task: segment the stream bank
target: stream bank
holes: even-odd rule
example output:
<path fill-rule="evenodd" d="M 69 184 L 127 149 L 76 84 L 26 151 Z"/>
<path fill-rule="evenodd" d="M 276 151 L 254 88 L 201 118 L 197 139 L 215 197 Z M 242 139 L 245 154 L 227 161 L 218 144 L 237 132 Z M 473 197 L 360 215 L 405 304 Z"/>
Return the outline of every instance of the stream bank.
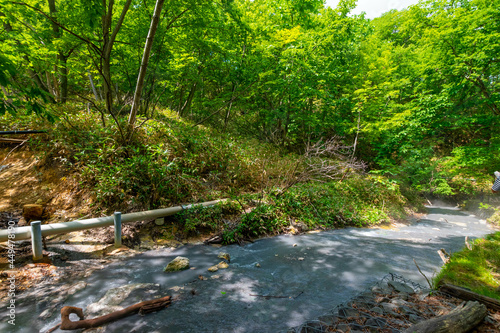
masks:
<path fill-rule="evenodd" d="M 129 284 L 148 283 L 159 285 L 162 292 L 177 297 L 177 301 L 163 311 L 142 317 L 133 316 L 107 326 L 106 332 L 140 331 L 145 332 L 167 331 L 188 332 L 241 332 L 278 331 L 297 326 L 324 313 L 325 309 L 347 301 L 391 272 L 425 285 L 425 280 L 416 269 L 412 259 L 416 260 L 424 273 L 430 278 L 443 264 L 436 251 L 444 247 L 449 252 L 457 251 L 463 247 L 465 235 L 474 239 L 494 231 L 485 221 L 452 207 L 432 206 L 425 217 L 411 224 L 393 229 L 364 229 L 348 228 L 293 236 L 285 235 L 260 240 L 242 247 L 235 245 L 226 246 L 223 250 L 231 255 L 229 268 L 212 273 L 206 270 L 219 262 L 220 247 L 193 245 L 147 251 L 113 263 L 84 277 L 59 286 L 52 291 L 45 289 L 45 298 L 41 297 L 42 291 L 34 289 L 19 300 L 18 322 L 42 332 L 59 322 L 58 309 L 65 304 L 84 308 L 102 298 L 108 290 Z M 167 263 L 177 256 L 189 257 L 191 269 L 174 273 L 162 272 Z M 49 304 L 57 304 L 52 314 L 43 313 Z M 69 291 L 65 297 L 58 297 L 58 287 Z M 120 306 L 129 306 L 133 300 L 126 299 Z M 85 287 L 73 293 L 78 283 Z M 1 322 L 0 329 L 6 329 L 6 322 Z M 275 299 L 261 296 L 277 296 Z"/>

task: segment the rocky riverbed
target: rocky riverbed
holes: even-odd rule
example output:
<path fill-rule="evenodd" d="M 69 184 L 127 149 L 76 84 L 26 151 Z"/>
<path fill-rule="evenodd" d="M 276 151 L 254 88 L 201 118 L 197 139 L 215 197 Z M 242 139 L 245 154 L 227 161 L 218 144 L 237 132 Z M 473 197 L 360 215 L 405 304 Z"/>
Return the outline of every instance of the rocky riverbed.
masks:
<path fill-rule="evenodd" d="M 420 284 L 425 284 L 425 280 L 415 267 L 413 259 L 417 261 L 424 274 L 430 277 L 441 267 L 441 260 L 436 251 L 443 247 L 450 253 L 463 247 L 465 237 L 481 237 L 493 231 L 485 222 L 454 208 L 429 206 L 429 214 L 412 224 L 392 229 L 362 229 L 350 228 L 294 236 L 286 235 L 260 240 L 242 247 L 234 244 L 223 248 L 232 258 L 227 268 L 212 273 L 208 269 L 220 263 L 219 247 L 200 245 L 187 245 L 176 248 L 164 247 L 142 253 L 134 253 L 128 250 L 94 258 L 92 253 L 79 257 L 69 252 L 65 270 L 74 272 L 81 269 L 81 274 L 72 275 L 70 280 L 60 279 L 58 283 L 42 282 L 19 296 L 17 317 L 19 332 L 46 331 L 60 321 L 59 310 L 64 304 L 86 309 L 90 304 L 97 303 L 111 290 L 137 284 L 158 285 L 159 294 L 143 294 L 149 298 L 171 294 L 175 300 L 168 309 L 142 317 L 133 316 L 107 326 L 106 332 L 140 331 L 147 332 L 175 331 L 180 332 L 256 332 L 278 331 L 299 326 L 325 313 L 325 309 L 344 304 L 391 272 L 404 276 Z M 165 266 L 177 256 L 189 258 L 190 269 L 172 273 L 163 272 Z M 378 307 L 384 311 L 389 307 L 396 295 L 376 296 L 370 310 Z M 68 246 L 76 246 L 78 242 L 59 240 L 60 246 L 70 252 Z M 128 306 L 138 299 L 125 297 L 119 306 Z M 8 330 L 6 322 L 0 322 L 0 330 Z M 410 297 L 401 301 L 412 303 L 416 301 Z M 426 318 L 421 310 L 413 315 Z"/>

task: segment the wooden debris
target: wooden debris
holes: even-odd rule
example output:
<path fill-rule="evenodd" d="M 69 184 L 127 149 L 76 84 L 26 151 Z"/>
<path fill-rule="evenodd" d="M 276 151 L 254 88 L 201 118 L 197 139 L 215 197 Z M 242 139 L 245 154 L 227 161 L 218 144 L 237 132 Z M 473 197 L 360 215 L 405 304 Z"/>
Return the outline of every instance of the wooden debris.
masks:
<path fill-rule="evenodd" d="M 61 314 L 62 320 L 60 326 L 60 330 L 68 330 L 85 329 L 98 327 L 109 323 L 136 313 L 143 314 L 149 313 L 161 310 L 171 304 L 171 296 L 166 296 L 162 298 L 140 302 L 121 310 L 113 312 L 109 314 L 91 319 L 84 319 L 83 310 L 77 307 L 66 306 L 61 309 Z M 70 321 L 69 316 L 73 313 L 75 314 L 81 319 L 77 321 Z"/>
<path fill-rule="evenodd" d="M 488 308 L 495 311 L 500 311 L 500 301 L 486 296 L 475 293 L 465 288 L 464 288 L 449 284 L 444 284 L 438 289 L 442 292 L 460 299 L 468 301 L 475 301 L 479 302 L 483 304 Z"/>
<path fill-rule="evenodd" d="M 420 273 L 426 280 L 429 286 L 429 288 L 433 289 L 433 287 L 431 283 L 425 274 L 422 272 L 415 259 L 413 257 L 413 260 L 417 268 Z"/>
<path fill-rule="evenodd" d="M 204 241 L 205 244 L 221 244 L 223 241 L 223 239 L 221 235 L 216 235 Z"/>
<path fill-rule="evenodd" d="M 470 331 L 482 322 L 488 313 L 485 306 L 477 302 L 468 301 L 464 306 L 463 304 L 445 315 L 433 318 L 416 324 L 405 330 L 403 333 L 465 333 Z"/>
<path fill-rule="evenodd" d="M 441 258 L 444 264 L 447 264 L 449 262 L 450 258 L 449 254 L 443 249 L 438 250 L 437 252 Z"/>
<path fill-rule="evenodd" d="M 470 244 L 468 240 L 468 236 L 466 236 L 465 239 L 465 244 L 468 250 L 472 250 L 472 246 Z"/>

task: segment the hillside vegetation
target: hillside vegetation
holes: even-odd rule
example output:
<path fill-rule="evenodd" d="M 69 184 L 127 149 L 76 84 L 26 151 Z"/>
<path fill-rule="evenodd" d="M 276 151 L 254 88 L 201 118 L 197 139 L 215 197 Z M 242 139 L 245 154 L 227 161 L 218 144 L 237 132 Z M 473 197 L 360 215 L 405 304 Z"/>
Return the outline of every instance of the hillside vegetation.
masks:
<path fill-rule="evenodd" d="M 286 152 L 273 145 L 260 143 L 255 140 L 234 137 L 183 121 L 167 112 L 158 119 L 147 121 L 138 131 L 133 142 L 124 147 L 120 145 L 117 130 L 112 126 L 102 126 L 98 120 L 99 114 L 76 111 L 70 115 L 67 107 L 63 116 L 53 124 L 34 117 L 4 117 L 0 123 L 0 129 L 15 128 L 28 124 L 47 130 L 47 134 L 31 139 L 28 147 L 22 148 L 32 150 L 39 159 L 35 167 L 40 173 L 55 167 L 64 177 L 75 177 L 83 193 L 90 194 L 93 215 L 110 214 L 115 210 L 133 211 L 226 198 L 233 200 L 210 208 L 190 210 L 176 217 L 186 235 L 200 228 L 222 233 L 226 242 L 286 232 L 294 233 L 310 229 L 376 225 L 403 218 L 413 209 L 420 207 L 420 199 L 413 193 L 410 201 L 402 194 L 398 184 L 383 177 L 354 170 L 354 165 L 340 155 L 319 157 L 315 160 L 293 153 Z M 325 167 L 325 163 L 334 168 L 315 173 L 310 171 L 311 166 Z M 57 201 L 48 199 L 49 206 Z"/>
<path fill-rule="evenodd" d="M 405 208 L 419 206 L 417 194 L 461 200 L 490 191 L 493 172 L 500 166 L 500 130 L 498 124 L 500 96 L 500 0 L 426 0 L 401 11 L 392 10 L 373 20 L 350 14 L 357 1 L 341 0 L 336 8 L 324 8 L 324 1 L 254 0 L 209 1 L 179 0 L 157 1 L 155 11 L 151 3 L 140 1 L 30 1 L 1 3 L 0 16 L 4 29 L 0 37 L 0 120 L 2 129 L 47 129 L 47 135 L 30 141 L 30 148 L 40 158 L 36 168 L 56 168 L 63 171 L 90 195 L 94 212 L 108 213 L 115 209 L 131 211 L 227 197 L 235 200 L 214 209 L 221 218 L 212 219 L 202 210 L 195 216 L 183 216 L 186 231 L 195 232 L 197 225 L 221 231 L 227 242 L 247 237 L 313 227 L 364 226 L 404 216 Z"/>

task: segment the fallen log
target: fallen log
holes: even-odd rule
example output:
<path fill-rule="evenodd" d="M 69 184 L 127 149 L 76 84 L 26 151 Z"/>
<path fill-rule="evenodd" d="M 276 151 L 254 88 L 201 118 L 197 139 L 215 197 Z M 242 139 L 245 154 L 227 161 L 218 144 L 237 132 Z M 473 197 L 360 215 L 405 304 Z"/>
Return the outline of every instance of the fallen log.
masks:
<path fill-rule="evenodd" d="M 453 285 L 449 284 L 444 284 L 438 289 L 442 292 L 460 299 L 467 301 L 476 301 L 483 304 L 488 308 L 495 311 L 500 311 L 500 301 L 486 296 L 475 293 L 467 289 Z"/>
<path fill-rule="evenodd" d="M 84 319 L 83 310 L 77 307 L 66 306 L 61 309 L 61 318 L 60 330 L 68 330 L 85 329 L 98 327 L 109 323 L 136 313 L 144 314 L 160 310 L 171 304 L 171 296 L 166 296 L 162 298 L 137 303 L 126 308 L 109 314 L 91 319 Z M 80 320 L 76 321 L 72 321 L 68 318 L 72 313 L 76 314 Z"/>
<path fill-rule="evenodd" d="M 487 312 L 486 308 L 484 305 L 477 302 L 468 301 L 467 304 L 463 304 L 445 315 L 437 317 L 418 323 L 405 330 L 403 333 L 465 333 L 470 331 L 482 322 L 486 316 Z"/>

